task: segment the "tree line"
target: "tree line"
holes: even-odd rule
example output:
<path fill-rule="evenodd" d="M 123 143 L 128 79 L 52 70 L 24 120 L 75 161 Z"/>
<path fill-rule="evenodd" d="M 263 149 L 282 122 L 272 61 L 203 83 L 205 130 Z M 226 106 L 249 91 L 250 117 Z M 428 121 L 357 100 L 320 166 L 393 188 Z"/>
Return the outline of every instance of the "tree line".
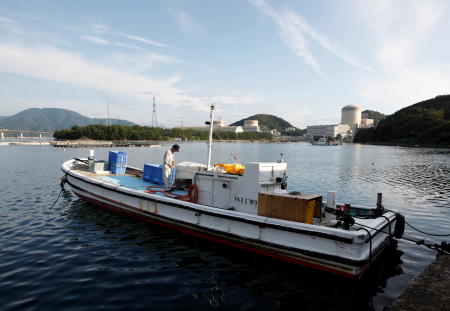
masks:
<path fill-rule="evenodd" d="M 402 109 L 380 121 L 376 127 L 372 128 L 358 130 L 354 138 L 354 142 L 367 143 L 390 144 L 412 145 L 435 146 L 450 146 L 450 95 L 443 95 L 413 105 Z"/>
<path fill-rule="evenodd" d="M 142 126 L 134 125 L 135 126 L 110 125 L 110 126 L 99 124 L 84 126 L 74 126 L 70 129 L 66 129 L 55 131 L 53 135 L 55 139 L 60 139 L 73 140 L 83 138 L 87 138 L 95 140 L 168 140 L 178 138 L 189 140 L 207 140 L 210 132 L 191 129 L 173 128 L 169 129 L 165 128 Z M 226 132 L 213 132 L 213 139 L 230 140 L 269 140 L 273 139 L 272 134 L 263 132 L 246 132 L 242 133 Z"/>

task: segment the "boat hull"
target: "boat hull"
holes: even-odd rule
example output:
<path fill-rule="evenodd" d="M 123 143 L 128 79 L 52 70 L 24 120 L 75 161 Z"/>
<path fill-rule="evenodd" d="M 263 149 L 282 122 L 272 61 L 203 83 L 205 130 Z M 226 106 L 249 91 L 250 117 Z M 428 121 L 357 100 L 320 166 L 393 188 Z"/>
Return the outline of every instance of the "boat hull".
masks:
<path fill-rule="evenodd" d="M 221 210 L 196 204 L 165 198 L 138 192 L 118 186 L 113 186 L 91 180 L 87 177 L 81 176 L 63 168 L 67 176 L 67 181 L 76 195 L 86 201 L 102 208 L 147 222 L 173 229 L 185 234 L 208 240 L 308 267 L 350 278 L 358 278 L 369 268 L 370 264 L 381 252 L 391 239 L 388 234 L 374 232 L 370 237 L 370 242 L 357 243 L 355 238 L 350 238 L 344 235 L 335 235 L 324 232 L 316 232 L 311 229 L 312 225 L 300 224 L 294 224 L 286 226 L 289 222 L 278 220 L 269 220 L 264 217 L 251 215 L 242 216 L 235 212 Z M 385 232 L 389 232 L 395 224 L 394 217 L 390 223 L 386 222 Z M 366 232 L 361 231 L 358 238 L 366 239 Z"/>

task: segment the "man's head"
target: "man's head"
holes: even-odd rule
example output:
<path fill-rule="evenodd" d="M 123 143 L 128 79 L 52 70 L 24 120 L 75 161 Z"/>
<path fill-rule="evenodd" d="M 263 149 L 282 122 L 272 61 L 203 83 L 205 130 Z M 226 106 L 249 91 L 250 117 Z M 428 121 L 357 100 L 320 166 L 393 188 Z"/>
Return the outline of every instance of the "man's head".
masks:
<path fill-rule="evenodd" d="M 174 152 L 179 152 L 180 146 L 176 144 L 172 146 L 171 151 Z"/>

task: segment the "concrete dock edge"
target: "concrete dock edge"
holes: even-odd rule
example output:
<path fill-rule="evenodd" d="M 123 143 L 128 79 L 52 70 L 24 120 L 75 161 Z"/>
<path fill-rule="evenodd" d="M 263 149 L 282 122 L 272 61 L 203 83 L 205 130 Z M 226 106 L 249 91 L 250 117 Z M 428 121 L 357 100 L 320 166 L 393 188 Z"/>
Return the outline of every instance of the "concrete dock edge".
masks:
<path fill-rule="evenodd" d="M 441 255 L 424 270 L 420 276 L 416 278 L 412 285 L 409 286 L 390 307 L 386 308 L 386 310 L 393 311 L 407 311 L 411 310 L 436 311 L 450 311 L 450 255 Z"/>

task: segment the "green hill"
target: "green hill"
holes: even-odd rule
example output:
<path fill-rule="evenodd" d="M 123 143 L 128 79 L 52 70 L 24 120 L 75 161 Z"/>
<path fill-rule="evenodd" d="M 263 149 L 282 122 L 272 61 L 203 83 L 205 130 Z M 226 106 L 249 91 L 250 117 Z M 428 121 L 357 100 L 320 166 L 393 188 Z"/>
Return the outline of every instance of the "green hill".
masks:
<path fill-rule="evenodd" d="M 442 95 L 431 99 L 423 101 L 402 109 L 380 121 L 377 127 L 369 129 L 362 129 L 355 135 L 354 142 L 388 144 L 417 145 L 432 146 L 450 146 L 450 95 Z"/>
<path fill-rule="evenodd" d="M 238 121 L 231 124 L 229 125 L 234 126 L 243 126 L 245 120 L 258 120 L 259 122 L 259 126 L 266 126 L 271 129 L 275 129 L 281 132 L 285 129 L 289 127 L 293 127 L 290 123 L 281 118 L 272 115 L 266 114 L 257 114 Z"/>
<path fill-rule="evenodd" d="M 93 124 L 105 124 L 107 119 L 92 118 L 86 117 L 76 112 L 70 110 L 54 108 L 30 108 L 9 117 L 4 117 L 0 118 L 0 128 L 4 128 L 12 130 L 16 129 L 38 131 L 52 131 L 60 129 L 68 129 L 75 125 L 82 126 Z M 125 120 L 111 119 L 111 124 L 124 125 L 136 125 L 133 123 Z"/>

